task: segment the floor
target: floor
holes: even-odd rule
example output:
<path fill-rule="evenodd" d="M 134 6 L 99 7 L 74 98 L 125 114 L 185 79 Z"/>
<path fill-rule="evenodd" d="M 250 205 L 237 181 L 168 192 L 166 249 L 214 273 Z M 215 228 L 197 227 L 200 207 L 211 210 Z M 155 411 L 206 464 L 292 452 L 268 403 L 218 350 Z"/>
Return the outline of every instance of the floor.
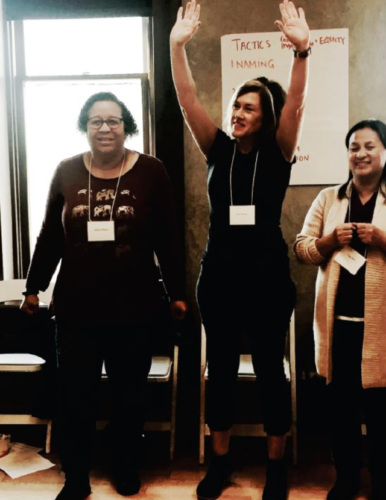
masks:
<path fill-rule="evenodd" d="M 151 433 L 146 438 L 146 459 L 141 470 L 142 488 L 138 494 L 129 498 L 153 500 L 186 500 L 195 499 L 195 489 L 198 482 L 205 472 L 205 466 L 199 466 L 197 459 L 197 450 L 192 447 L 189 442 L 182 443 L 177 447 L 175 459 L 171 462 L 168 458 L 168 433 Z M 295 466 L 289 465 L 289 475 L 290 487 L 289 500 L 324 500 L 328 489 L 334 481 L 334 474 L 324 436 L 303 435 L 299 441 L 299 464 Z M 229 484 L 221 496 L 221 500 L 261 500 L 265 471 L 264 464 L 265 446 L 263 438 L 233 438 L 233 455 L 237 466 Z M 46 471 L 36 473 L 12 480 L 0 470 L 0 500 L 54 500 L 64 481 L 57 456 L 53 453 L 47 457 L 57 465 Z M 95 456 L 95 461 L 91 476 L 92 492 L 88 500 L 110 500 L 124 498 L 116 493 L 111 483 L 108 470 L 103 452 L 102 439 L 98 433 Z M 356 500 L 364 500 L 368 498 L 368 479 L 364 470 L 363 475 L 363 488 Z M 25 443 L 31 436 L 30 427 L 27 435 L 23 436 Z M 28 442 L 36 446 L 42 443 Z M 288 459 L 290 464 L 290 453 Z"/>
<path fill-rule="evenodd" d="M 142 487 L 138 494 L 129 498 L 152 500 L 194 500 L 197 483 L 204 476 L 206 467 L 198 465 L 198 392 L 196 383 L 197 371 L 191 346 L 187 345 L 184 358 L 184 370 L 179 374 L 180 394 L 177 415 L 176 453 L 173 462 L 169 458 L 169 436 L 167 432 L 147 434 L 144 441 L 145 455 L 141 468 Z M 288 500 L 325 500 L 327 492 L 334 481 L 334 470 L 331 462 L 328 437 L 324 434 L 326 425 L 324 384 L 316 377 L 301 382 L 298 394 L 298 466 L 293 466 L 291 460 L 291 443 L 289 439 L 287 450 L 288 473 L 290 488 Z M 232 453 L 236 468 L 229 484 L 221 496 L 221 500 L 261 500 L 265 477 L 265 461 L 266 451 L 264 438 L 250 437 L 233 437 L 232 442 Z M 12 480 L 0 470 L 0 500 L 54 500 L 61 489 L 64 480 L 57 455 L 54 434 L 52 448 L 54 452 L 47 457 L 57 465 L 51 469 Z M 100 430 L 96 435 L 96 443 L 91 477 L 92 493 L 88 500 L 116 500 L 124 498 L 116 493 L 110 480 L 105 451 L 105 435 Z M 1 432 L 10 433 L 13 440 L 36 446 L 44 445 L 44 429 L 37 426 L 13 426 L 13 428 L 2 428 Z M 363 473 L 362 490 L 355 500 L 367 500 L 369 496 L 369 482 L 366 469 Z M 245 398 L 249 403 L 253 400 L 250 396 Z"/>

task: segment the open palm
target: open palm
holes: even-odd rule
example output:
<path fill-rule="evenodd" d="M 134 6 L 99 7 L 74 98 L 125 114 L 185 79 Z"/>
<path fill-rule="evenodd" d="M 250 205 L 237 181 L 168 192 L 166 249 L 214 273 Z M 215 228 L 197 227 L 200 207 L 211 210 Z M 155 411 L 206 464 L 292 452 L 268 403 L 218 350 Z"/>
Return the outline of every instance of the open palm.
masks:
<path fill-rule="evenodd" d="M 280 9 L 282 17 L 282 21 L 278 20 L 276 23 L 286 37 L 298 50 L 308 49 L 310 34 L 309 28 L 305 16 L 304 10 L 299 7 L 298 11 L 292 1 L 284 0 L 284 2 L 280 4 Z"/>
<path fill-rule="evenodd" d="M 176 22 L 172 29 L 170 37 L 171 41 L 178 44 L 184 44 L 188 42 L 194 35 L 199 27 L 200 23 L 199 19 L 200 13 L 200 5 L 196 4 L 196 0 L 191 0 L 193 1 L 187 3 L 185 13 L 183 13 L 183 7 L 180 7 L 178 11 L 177 16 Z"/>

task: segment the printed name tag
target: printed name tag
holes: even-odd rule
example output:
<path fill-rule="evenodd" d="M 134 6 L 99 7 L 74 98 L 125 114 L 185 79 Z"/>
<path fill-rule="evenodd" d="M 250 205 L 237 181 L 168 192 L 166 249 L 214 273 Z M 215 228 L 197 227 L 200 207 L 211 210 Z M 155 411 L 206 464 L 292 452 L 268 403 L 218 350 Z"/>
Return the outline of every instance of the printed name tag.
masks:
<path fill-rule="evenodd" d="M 255 205 L 230 205 L 230 225 L 255 225 Z"/>
<path fill-rule="evenodd" d="M 356 275 L 359 269 L 363 266 L 366 261 L 365 257 L 364 257 L 350 246 L 344 246 L 335 257 L 335 261 L 337 262 L 344 268 L 349 272 L 354 275 Z"/>
<path fill-rule="evenodd" d="M 88 241 L 115 241 L 115 230 L 114 221 L 88 221 L 87 225 Z"/>

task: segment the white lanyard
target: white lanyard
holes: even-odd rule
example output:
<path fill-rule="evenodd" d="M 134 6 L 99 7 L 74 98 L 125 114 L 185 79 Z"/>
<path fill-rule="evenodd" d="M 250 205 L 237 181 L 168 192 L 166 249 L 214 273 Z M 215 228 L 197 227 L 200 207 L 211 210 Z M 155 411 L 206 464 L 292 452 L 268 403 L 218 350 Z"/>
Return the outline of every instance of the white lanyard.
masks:
<path fill-rule="evenodd" d="M 349 245 L 346 245 L 335 255 L 334 260 L 339 264 L 351 274 L 355 276 L 361 267 L 366 263 L 367 251 L 367 246 L 366 244 L 364 256 Z M 351 222 L 351 193 L 350 193 L 348 209 L 348 222 Z"/>
<path fill-rule="evenodd" d="M 351 221 L 351 202 L 352 190 L 350 193 L 348 205 L 348 221 L 346 222 L 350 223 Z"/>
<path fill-rule="evenodd" d="M 236 151 L 236 143 L 235 141 L 231 165 L 230 170 L 230 198 L 231 206 L 233 206 L 233 188 L 232 184 L 233 170 L 234 162 Z M 253 205 L 254 190 L 255 184 L 258 157 L 259 155 L 259 151 L 257 151 L 254 167 L 253 180 L 252 179 L 251 197 L 251 201 L 250 205 Z"/>
<path fill-rule="evenodd" d="M 348 221 L 346 222 L 350 223 L 351 221 L 351 206 L 352 190 L 351 190 L 349 199 L 348 212 Z M 366 260 L 367 257 L 368 247 L 367 243 L 365 246 L 364 253 L 363 255 Z"/>
<path fill-rule="evenodd" d="M 110 221 L 112 221 L 113 214 L 113 210 L 117 196 L 118 192 L 118 189 L 120 181 L 122 175 L 123 167 L 124 166 L 126 153 L 124 152 L 123 158 L 117 183 L 111 207 L 110 217 Z M 90 164 L 88 184 L 88 195 L 89 215 L 89 219 L 90 223 L 92 221 L 91 216 L 91 181 L 92 161 L 92 157 L 91 155 Z"/>

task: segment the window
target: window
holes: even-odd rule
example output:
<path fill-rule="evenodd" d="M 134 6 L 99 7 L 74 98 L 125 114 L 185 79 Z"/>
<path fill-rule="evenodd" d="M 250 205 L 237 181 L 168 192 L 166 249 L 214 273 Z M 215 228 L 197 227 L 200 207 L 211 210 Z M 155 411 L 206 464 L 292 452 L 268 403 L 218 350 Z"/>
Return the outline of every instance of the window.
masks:
<path fill-rule="evenodd" d="M 87 150 L 88 146 L 86 138 L 76 127 L 77 118 L 81 107 L 89 96 L 100 91 L 112 91 L 128 106 L 138 124 L 139 134 L 128 139 L 129 147 L 140 152 L 153 153 L 153 142 L 151 130 L 152 118 L 150 98 L 152 85 L 150 49 L 150 23 L 148 18 L 131 17 L 127 18 L 44 20 L 15 21 L 11 25 L 11 45 L 14 49 L 11 59 L 12 89 L 12 128 L 14 135 L 12 156 L 17 197 L 21 202 L 16 211 L 16 238 L 20 239 L 18 265 L 24 275 L 30 258 L 43 217 L 48 188 L 54 170 L 61 160 Z"/>

